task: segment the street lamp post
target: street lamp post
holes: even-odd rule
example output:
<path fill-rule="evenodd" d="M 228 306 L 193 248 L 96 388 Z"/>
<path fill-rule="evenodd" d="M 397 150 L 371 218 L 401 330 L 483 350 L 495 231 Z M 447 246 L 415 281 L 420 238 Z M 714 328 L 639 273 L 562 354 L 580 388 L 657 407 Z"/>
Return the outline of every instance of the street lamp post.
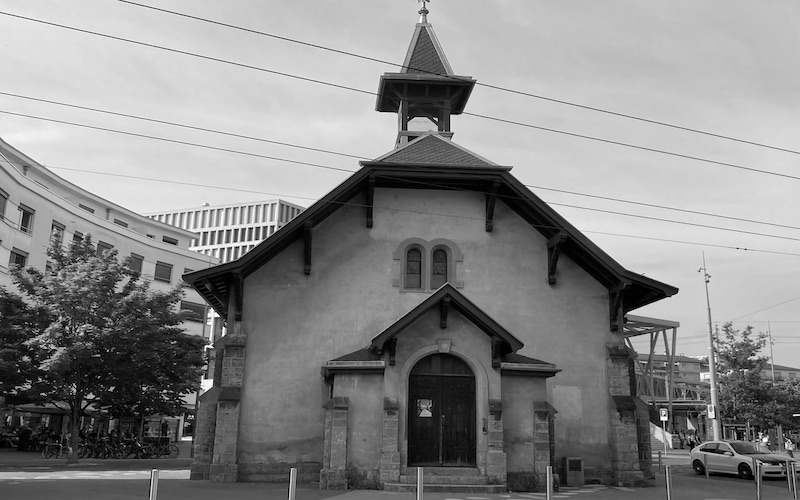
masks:
<path fill-rule="evenodd" d="M 709 355 L 709 373 L 711 405 L 713 408 L 712 427 L 714 440 L 721 440 L 721 424 L 720 426 L 721 417 L 719 413 L 719 407 L 718 390 L 716 378 L 716 368 L 714 342 L 712 327 L 712 320 L 708 286 L 711 277 L 706 270 L 705 257 L 703 251 L 703 267 L 699 269 L 699 272 L 703 272 L 704 278 L 706 297 L 707 301 L 708 323 Z"/>

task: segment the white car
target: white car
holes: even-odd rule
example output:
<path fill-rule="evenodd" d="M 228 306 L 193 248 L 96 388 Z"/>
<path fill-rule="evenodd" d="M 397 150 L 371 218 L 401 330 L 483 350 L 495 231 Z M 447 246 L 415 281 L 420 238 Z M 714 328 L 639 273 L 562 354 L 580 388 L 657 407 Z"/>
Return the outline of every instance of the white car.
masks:
<path fill-rule="evenodd" d="M 786 464 L 796 461 L 787 455 L 775 453 L 762 444 L 746 441 L 707 441 L 690 450 L 690 454 L 692 466 L 697 474 L 704 475 L 707 468 L 709 472 L 735 474 L 744 479 L 752 479 L 754 475 L 754 459 L 761 467 L 762 477 L 786 478 Z"/>

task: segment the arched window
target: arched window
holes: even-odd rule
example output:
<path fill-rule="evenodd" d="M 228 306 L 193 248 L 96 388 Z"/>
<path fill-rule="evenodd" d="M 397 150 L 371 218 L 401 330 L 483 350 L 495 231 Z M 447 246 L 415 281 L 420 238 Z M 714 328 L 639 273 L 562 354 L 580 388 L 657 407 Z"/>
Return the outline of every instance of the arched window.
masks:
<path fill-rule="evenodd" d="M 422 254 L 419 248 L 412 248 L 407 251 L 406 259 L 405 282 L 405 288 L 421 288 L 422 284 L 421 280 L 422 276 Z"/>
<path fill-rule="evenodd" d="M 434 250 L 432 257 L 430 288 L 434 291 L 443 285 L 448 281 L 448 263 L 447 252 L 441 248 Z"/>

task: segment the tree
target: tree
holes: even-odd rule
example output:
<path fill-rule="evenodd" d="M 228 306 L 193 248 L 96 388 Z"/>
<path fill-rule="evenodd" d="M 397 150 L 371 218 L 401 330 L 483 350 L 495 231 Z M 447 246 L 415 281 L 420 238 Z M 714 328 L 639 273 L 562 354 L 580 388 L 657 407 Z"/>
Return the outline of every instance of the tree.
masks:
<path fill-rule="evenodd" d="M 180 286 L 166 292 L 151 290 L 150 283 L 128 267 L 128 261 L 118 262 L 116 251 L 106 251 L 98 256 L 89 235 L 73 244 L 67 253 L 58 244 L 47 251 L 52 263 L 44 273 L 33 268 L 12 268 L 11 275 L 21 295 L 4 290 L 0 297 L 0 323 L 12 325 L 25 339 L 24 344 L 31 354 L 24 372 L 24 385 L 36 401 L 66 404 L 70 413 L 71 450 L 77 450 L 80 418 L 90 404 L 103 405 L 118 413 L 127 408 L 173 414 L 178 411 L 180 396 L 197 390 L 203 365 L 202 350 L 203 340 L 185 333 L 179 328 L 185 316 L 177 308 L 183 292 Z"/>
<path fill-rule="evenodd" d="M 791 422 L 791 414 L 787 420 L 786 394 L 794 389 L 796 385 L 776 385 L 761 376 L 767 364 L 767 358 L 758 354 L 767 343 L 767 335 L 763 333 L 754 334 L 752 326 L 748 326 L 742 330 L 735 330 L 729 322 L 722 326 L 722 334 L 717 340 L 717 350 L 719 365 L 720 410 L 723 417 L 729 421 L 747 422 L 756 427 L 763 429 Z"/>

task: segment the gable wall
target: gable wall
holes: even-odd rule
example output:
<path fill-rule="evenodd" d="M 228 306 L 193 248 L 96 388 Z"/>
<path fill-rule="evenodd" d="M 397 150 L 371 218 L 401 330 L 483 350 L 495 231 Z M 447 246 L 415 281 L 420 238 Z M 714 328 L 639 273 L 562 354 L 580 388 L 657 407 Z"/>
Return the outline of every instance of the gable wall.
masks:
<path fill-rule="evenodd" d="M 606 343 L 614 340 L 608 330 L 608 292 L 563 254 L 558 264 L 558 284 L 551 287 L 546 282 L 547 255 L 545 238 L 499 201 L 496 207 L 493 233 L 485 232 L 485 197 L 478 193 L 448 191 L 375 189 L 374 228 L 365 228 L 365 210 L 359 206 L 345 206 L 314 228 L 311 276 L 303 275 L 303 248 L 300 240 L 246 279 L 243 327 L 248 334 L 247 353 L 239 442 L 240 462 L 321 461 L 323 426 L 321 405 L 331 396 L 320 375 L 320 367 L 327 361 L 368 346 L 371 339 L 429 296 L 422 293 L 402 293 L 391 281 L 399 276 L 399 262 L 391 258 L 401 241 L 414 237 L 430 240 L 443 237 L 456 243 L 464 257 L 457 270 L 457 279 L 465 282 L 461 292 L 525 344 L 519 353 L 555 364 L 564 371 L 547 381 L 553 404 L 556 408 L 556 438 L 560 454 L 602 460 L 607 458 L 609 426 L 606 416 L 609 402 L 605 365 Z M 352 205 L 364 204 L 363 197 L 354 198 Z"/>

